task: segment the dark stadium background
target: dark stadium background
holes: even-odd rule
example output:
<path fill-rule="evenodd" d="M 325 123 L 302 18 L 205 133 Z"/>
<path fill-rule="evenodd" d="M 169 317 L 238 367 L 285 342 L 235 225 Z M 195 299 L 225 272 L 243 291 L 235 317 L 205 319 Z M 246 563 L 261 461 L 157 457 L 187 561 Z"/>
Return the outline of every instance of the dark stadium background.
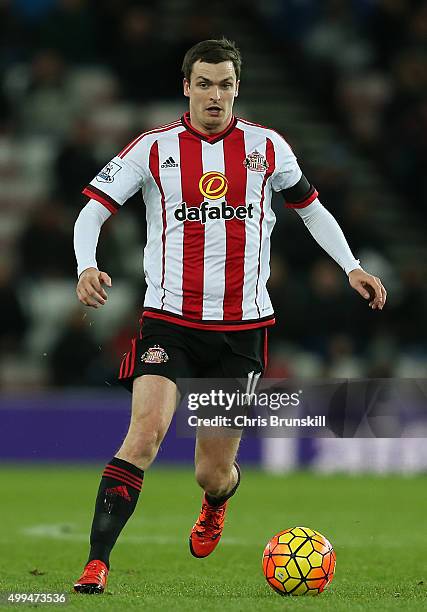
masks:
<path fill-rule="evenodd" d="M 152 3 L 112 0 L 89 2 L 82 0 L 7 0 L 0 3 L 0 178 L 1 182 L 0 267 L 0 399 L 5 443 L 0 450 L 3 459 L 104 459 L 116 450 L 116 420 L 104 415 L 106 403 L 116 401 L 123 434 L 130 400 L 126 392 L 107 387 L 137 327 L 142 300 L 142 248 L 145 238 L 145 210 L 138 193 L 102 230 L 98 254 L 98 266 L 113 277 L 108 304 L 97 311 L 83 309 L 75 295 L 76 275 L 72 239 L 74 221 L 86 200 L 80 190 L 135 134 L 175 118 L 185 109 L 180 68 L 184 52 L 198 40 L 225 35 L 237 41 L 245 59 L 236 114 L 280 130 L 295 150 L 306 175 L 318 189 L 321 202 L 337 217 L 353 250 L 368 271 L 380 277 L 388 290 L 388 304 L 382 312 L 374 311 L 349 287 L 345 274 L 315 243 L 297 215 L 276 201 L 277 224 L 273 236 L 270 290 L 278 321 L 270 333 L 269 377 L 426 377 L 426 249 L 424 224 L 427 112 L 427 3 L 422 1 L 368 0 L 210 2 L 205 6 L 192 0 L 162 0 Z M 84 414 L 86 430 L 96 429 L 100 448 L 72 444 Z M 248 458 L 259 460 L 261 452 L 248 450 Z M 37 443 L 30 441 L 34 428 L 41 431 Z M 304 462 L 316 461 L 306 449 Z M 181 456 L 176 443 L 170 457 Z"/>
<path fill-rule="evenodd" d="M 173 427 L 162 445 L 155 466 L 146 474 L 142 499 L 114 551 L 106 596 L 82 600 L 70 592 L 86 558 L 94 500 L 102 469 L 125 435 L 130 409 L 130 393 L 108 385 L 137 328 L 142 302 L 142 248 L 145 238 L 145 210 L 138 194 L 102 229 L 97 262 L 114 280 L 107 305 L 97 311 L 85 309 L 75 297 L 76 271 L 72 242 L 73 224 L 86 199 L 80 189 L 137 133 L 174 119 L 186 109 L 180 67 L 185 50 L 200 40 L 224 35 L 237 41 L 245 60 L 236 114 L 279 130 L 292 145 L 307 176 L 318 189 L 321 202 L 338 218 L 353 251 L 368 271 L 380 277 L 389 292 L 385 310 L 372 312 L 365 301 L 349 287 L 345 274 L 315 243 L 297 215 L 276 201 L 277 225 L 273 234 L 270 290 L 278 321 L 270 333 L 269 377 L 330 378 L 424 378 L 427 370 L 425 183 L 427 152 L 427 2 L 419 0 L 238 0 L 202 2 L 194 0 L 0 0 L 0 471 L 1 505 L 0 608 L 6 592 L 66 592 L 74 610 L 137 610 L 282 611 L 286 603 L 267 586 L 261 571 L 261 551 L 272 534 L 299 524 L 316 529 L 330 539 L 337 553 L 337 573 L 324 595 L 292 602 L 297 608 L 321 611 L 413 611 L 426 609 L 425 528 L 426 422 L 413 422 L 407 438 L 245 438 L 241 445 L 242 484 L 231 504 L 219 550 L 202 562 L 189 556 L 187 538 L 200 507 L 201 493 L 192 474 L 194 440 L 177 437 Z"/>

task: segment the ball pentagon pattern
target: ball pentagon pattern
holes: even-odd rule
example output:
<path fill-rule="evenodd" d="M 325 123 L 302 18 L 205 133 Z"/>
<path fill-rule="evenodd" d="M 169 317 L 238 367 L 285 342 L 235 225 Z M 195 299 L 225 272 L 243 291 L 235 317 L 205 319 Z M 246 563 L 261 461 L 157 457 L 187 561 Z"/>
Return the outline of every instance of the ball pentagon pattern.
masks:
<path fill-rule="evenodd" d="M 331 543 L 319 532 L 306 527 L 295 527 L 280 532 L 271 538 L 264 550 L 262 564 L 265 577 L 271 588 L 281 595 L 318 595 L 328 586 L 334 576 L 336 556 Z"/>

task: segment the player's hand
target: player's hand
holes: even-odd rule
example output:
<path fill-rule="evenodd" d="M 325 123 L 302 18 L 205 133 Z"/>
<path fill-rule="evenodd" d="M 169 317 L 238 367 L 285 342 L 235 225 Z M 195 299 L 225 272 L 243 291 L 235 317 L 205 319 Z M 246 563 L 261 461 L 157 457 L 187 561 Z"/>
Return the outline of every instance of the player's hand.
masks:
<path fill-rule="evenodd" d="M 79 278 L 76 291 L 79 301 L 88 306 L 95 308 L 97 308 L 102 305 L 107 301 L 107 294 L 101 284 L 104 284 L 111 288 L 112 282 L 108 274 L 91 267 L 82 272 Z"/>
<path fill-rule="evenodd" d="M 352 287 L 363 297 L 370 300 L 368 305 L 373 309 L 377 309 L 382 310 L 386 301 L 387 293 L 379 278 L 368 273 L 361 269 L 355 269 L 348 274 L 349 282 Z"/>

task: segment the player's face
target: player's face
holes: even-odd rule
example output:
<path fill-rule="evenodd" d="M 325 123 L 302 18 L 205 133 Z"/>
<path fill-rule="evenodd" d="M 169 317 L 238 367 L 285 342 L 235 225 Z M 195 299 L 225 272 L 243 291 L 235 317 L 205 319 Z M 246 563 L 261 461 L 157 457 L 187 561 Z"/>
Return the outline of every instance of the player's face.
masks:
<path fill-rule="evenodd" d="M 184 95 L 189 98 L 190 119 L 193 126 L 200 131 L 207 133 L 217 133 L 225 129 L 231 119 L 234 100 L 238 93 L 239 81 L 237 79 L 232 61 L 225 61 L 217 64 L 207 63 L 199 60 L 193 64 L 190 82 L 184 78 Z"/>

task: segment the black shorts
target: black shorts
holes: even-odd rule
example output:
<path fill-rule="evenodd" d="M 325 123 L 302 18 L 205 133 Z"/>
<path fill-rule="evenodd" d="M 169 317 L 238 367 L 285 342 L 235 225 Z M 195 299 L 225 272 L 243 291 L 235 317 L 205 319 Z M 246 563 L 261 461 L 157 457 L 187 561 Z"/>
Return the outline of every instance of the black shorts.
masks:
<path fill-rule="evenodd" d="M 143 318 L 140 335 L 132 340 L 130 352 L 126 353 L 121 363 L 118 382 L 132 392 L 133 379 L 147 374 L 163 376 L 175 382 L 179 379 L 192 378 L 246 378 L 250 372 L 263 374 L 266 366 L 267 344 L 267 328 L 228 332 L 207 330 L 199 330 L 148 318 Z"/>

